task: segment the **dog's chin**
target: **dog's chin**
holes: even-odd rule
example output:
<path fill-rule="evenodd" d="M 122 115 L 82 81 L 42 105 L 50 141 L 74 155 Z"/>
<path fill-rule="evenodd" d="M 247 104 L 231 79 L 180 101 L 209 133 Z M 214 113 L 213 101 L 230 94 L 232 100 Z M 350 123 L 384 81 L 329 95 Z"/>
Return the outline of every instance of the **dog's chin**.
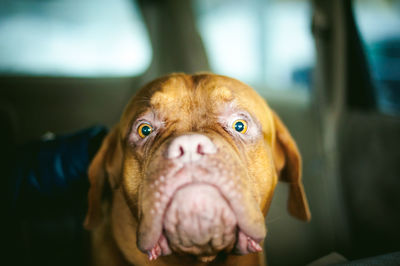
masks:
<path fill-rule="evenodd" d="M 173 253 L 195 255 L 203 260 L 209 260 L 221 252 L 233 252 L 237 254 L 245 254 L 262 251 L 259 243 L 266 235 L 264 218 L 257 203 L 249 192 L 249 188 L 240 183 L 233 173 L 237 173 L 244 177 L 246 175 L 238 169 L 223 175 L 210 173 L 209 169 L 199 167 L 197 168 L 183 168 L 167 178 L 163 175 L 155 176 L 143 190 L 143 195 L 147 200 L 141 205 L 142 213 L 139 223 L 137 242 L 139 250 L 148 254 L 150 260 Z M 224 173 L 224 170 L 211 172 L 214 173 Z M 194 170 L 198 171 L 193 175 Z"/>
<path fill-rule="evenodd" d="M 162 232 L 158 241 L 151 250 L 147 250 L 150 260 L 156 259 L 160 256 L 174 253 L 194 256 L 201 261 L 205 262 L 209 262 L 215 259 L 218 254 L 222 252 L 226 253 L 233 252 L 237 254 L 246 254 L 263 250 L 258 242 L 244 233 L 238 225 L 238 220 L 236 215 L 229 203 L 217 187 L 208 184 L 198 183 L 191 183 L 180 188 L 175 192 L 166 209 L 162 219 Z"/>
<path fill-rule="evenodd" d="M 194 255 L 198 257 L 202 260 L 210 260 L 218 253 L 224 250 L 228 252 L 232 250 L 236 241 L 237 229 L 237 219 L 228 202 L 221 194 L 217 188 L 206 184 L 190 184 L 179 189 L 173 197 L 165 213 L 163 223 L 164 233 L 168 241 L 169 247 L 177 253 L 182 253 Z"/>

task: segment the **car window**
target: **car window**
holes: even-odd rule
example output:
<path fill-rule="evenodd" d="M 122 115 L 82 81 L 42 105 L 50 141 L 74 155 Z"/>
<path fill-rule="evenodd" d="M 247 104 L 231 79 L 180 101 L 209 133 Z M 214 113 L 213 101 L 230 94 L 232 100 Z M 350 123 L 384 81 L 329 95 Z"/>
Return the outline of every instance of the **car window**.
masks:
<path fill-rule="evenodd" d="M 264 1 L 256 0 L 217 0 L 193 0 L 198 29 L 203 39 L 210 64 L 212 70 L 217 73 L 236 77 L 252 85 L 260 90 L 267 88 L 276 89 L 285 89 L 310 88 L 311 70 L 314 66 L 315 56 L 314 44 L 310 27 L 312 10 L 310 1 L 289 0 L 285 1 L 275 0 Z"/>
<path fill-rule="evenodd" d="M 379 109 L 384 113 L 393 114 L 400 114 L 400 0 L 354 0 L 353 7 L 356 23 L 362 39 L 375 89 L 375 93 Z"/>
<path fill-rule="evenodd" d="M 132 76 L 141 74 L 148 68 L 152 55 L 150 41 L 137 5 L 136 1 L 126 0 L 49 0 L 45 1 L 25 0 L 1 0 L 0 5 L 0 74 L 60 76 Z"/>

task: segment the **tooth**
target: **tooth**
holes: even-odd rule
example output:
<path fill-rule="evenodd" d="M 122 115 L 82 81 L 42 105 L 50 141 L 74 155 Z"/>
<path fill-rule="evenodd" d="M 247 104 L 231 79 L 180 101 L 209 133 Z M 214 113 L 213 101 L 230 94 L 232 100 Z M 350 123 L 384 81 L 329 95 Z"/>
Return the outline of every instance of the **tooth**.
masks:
<path fill-rule="evenodd" d="M 162 251 L 158 243 L 149 251 L 147 251 L 148 257 L 150 261 L 155 260 L 161 255 L 162 255 Z"/>
<path fill-rule="evenodd" d="M 154 248 L 152 252 L 153 258 L 154 260 L 158 258 L 156 257 L 158 257 L 156 253 L 155 248 Z"/>
<path fill-rule="evenodd" d="M 262 251 L 262 247 L 259 244 L 249 237 L 248 238 L 248 250 L 252 252 L 260 252 Z"/>
<path fill-rule="evenodd" d="M 151 251 L 147 251 L 147 254 L 150 261 L 152 260 L 152 255 Z"/>

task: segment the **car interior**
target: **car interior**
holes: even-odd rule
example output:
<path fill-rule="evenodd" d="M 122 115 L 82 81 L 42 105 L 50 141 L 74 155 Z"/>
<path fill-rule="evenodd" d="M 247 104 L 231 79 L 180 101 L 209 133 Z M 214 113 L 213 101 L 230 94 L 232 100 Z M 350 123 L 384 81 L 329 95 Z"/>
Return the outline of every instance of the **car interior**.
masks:
<path fill-rule="evenodd" d="M 99 141 L 118 121 L 123 110 L 132 95 L 145 84 L 158 77 L 173 72 L 211 72 L 239 79 L 254 88 L 281 117 L 296 141 L 303 159 L 303 180 L 312 215 L 311 221 L 307 223 L 292 218 L 287 211 L 288 185 L 282 182 L 278 184 L 266 222 L 268 234 L 264 244 L 267 265 L 326 265 L 356 261 L 382 256 L 377 265 L 400 265 L 400 0 L 169 0 L 52 0 L 42 1 L 20 0 L 0 0 L 0 132 L 3 198 L 5 213 L 1 222 L 7 248 L 3 249 L 6 265 L 69 265 L 83 258 L 83 248 L 79 244 L 85 237 L 82 225 L 86 207 L 87 180 L 76 180 L 81 188 L 47 188 L 28 195 L 22 190 L 29 167 L 33 163 L 46 165 L 46 151 L 37 157 L 31 156 L 41 142 L 55 138 L 73 135 L 75 143 L 91 136 Z M 62 205 L 58 203 L 55 191 L 67 191 Z M 40 201 L 33 201 L 31 197 L 40 197 Z M 27 183 L 37 189 L 37 184 Z"/>

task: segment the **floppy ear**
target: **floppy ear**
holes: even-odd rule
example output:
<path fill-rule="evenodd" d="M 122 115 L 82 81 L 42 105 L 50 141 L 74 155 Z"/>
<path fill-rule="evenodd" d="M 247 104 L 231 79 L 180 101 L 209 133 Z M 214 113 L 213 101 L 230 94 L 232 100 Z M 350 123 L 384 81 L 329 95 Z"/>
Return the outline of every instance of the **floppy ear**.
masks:
<path fill-rule="evenodd" d="M 295 217 L 302 220 L 307 221 L 311 220 L 311 215 L 301 179 L 302 167 L 302 160 L 296 144 L 286 127 L 274 111 L 272 111 L 276 132 L 276 137 L 275 142 L 273 145 L 274 160 L 276 169 L 279 177 L 281 181 L 288 182 L 290 187 L 289 193 L 288 206 L 289 213 Z"/>
<path fill-rule="evenodd" d="M 85 219 L 84 226 L 87 229 L 92 229 L 100 223 L 103 215 L 102 210 L 102 201 L 104 189 L 108 184 L 113 190 L 118 186 L 121 174 L 123 154 L 119 136 L 119 131 L 116 126 L 104 139 L 100 148 L 89 166 L 88 175 L 90 184 L 90 188 L 88 194 L 88 211 Z"/>

